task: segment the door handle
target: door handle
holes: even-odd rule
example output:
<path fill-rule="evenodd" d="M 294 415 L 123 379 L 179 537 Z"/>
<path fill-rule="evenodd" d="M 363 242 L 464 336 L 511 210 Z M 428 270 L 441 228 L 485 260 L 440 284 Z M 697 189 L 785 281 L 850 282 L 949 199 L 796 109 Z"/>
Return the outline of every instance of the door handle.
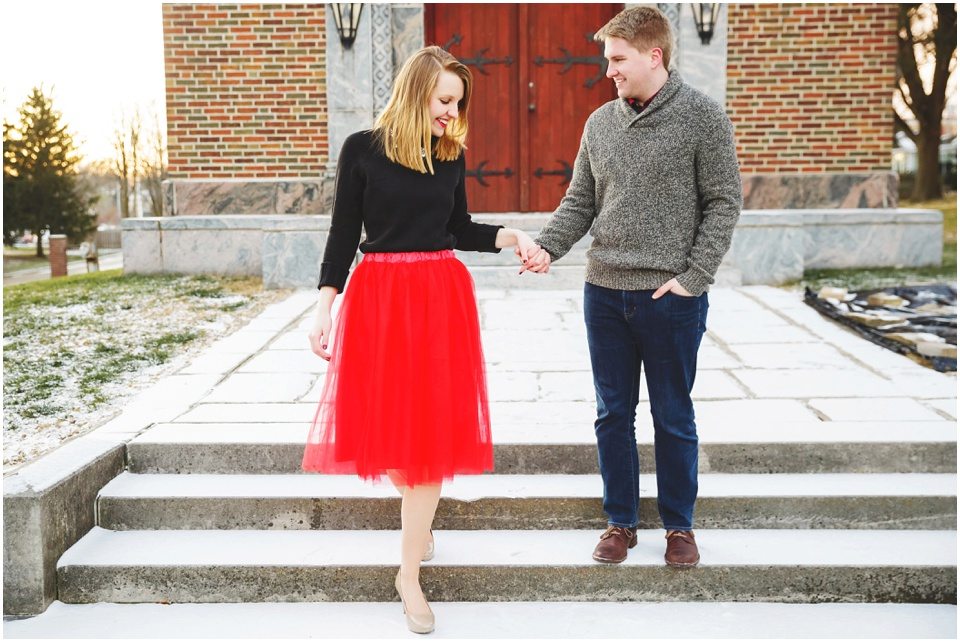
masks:
<path fill-rule="evenodd" d="M 532 112 L 536 110 L 536 106 L 532 96 L 534 88 L 534 84 L 532 81 L 528 83 L 528 87 L 530 96 L 530 101 L 528 104 L 528 111 Z"/>

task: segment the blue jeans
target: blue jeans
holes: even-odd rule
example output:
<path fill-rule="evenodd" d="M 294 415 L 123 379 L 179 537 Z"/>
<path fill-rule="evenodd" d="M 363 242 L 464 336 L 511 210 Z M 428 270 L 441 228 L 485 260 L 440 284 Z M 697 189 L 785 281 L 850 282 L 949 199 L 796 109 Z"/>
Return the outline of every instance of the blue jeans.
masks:
<path fill-rule="evenodd" d="M 705 330 L 708 305 L 707 293 L 692 298 L 668 293 L 656 300 L 652 298 L 653 290 L 628 291 L 610 289 L 586 283 L 584 290 L 584 313 L 597 402 L 596 432 L 600 470 L 604 485 L 603 507 L 610 525 L 634 528 L 639 522 L 639 462 L 635 430 L 636 409 L 639 399 L 641 365 L 645 368 L 654 432 L 659 515 L 665 529 L 691 530 L 697 493 L 698 443 L 691 393 L 696 375 L 697 353 Z"/>

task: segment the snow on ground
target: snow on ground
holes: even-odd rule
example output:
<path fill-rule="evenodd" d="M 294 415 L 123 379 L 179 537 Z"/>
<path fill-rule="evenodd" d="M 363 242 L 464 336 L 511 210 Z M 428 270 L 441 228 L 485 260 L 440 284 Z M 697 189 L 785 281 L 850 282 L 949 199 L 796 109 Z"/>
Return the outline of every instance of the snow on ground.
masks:
<path fill-rule="evenodd" d="M 19 324 L 4 318 L 4 394 L 3 459 L 4 473 L 38 458 L 66 441 L 91 431 L 120 413 L 126 401 L 162 377 L 183 368 L 210 343 L 237 330 L 269 304 L 289 294 L 283 290 L 256 291 L 251 294 L 211 295 L 209 283 L 203 283 L 200 296 L 183 296 L 194 285 L 187 276 L 146 292 L 132 288 L 119 288 L 108 296 L 79 294 L 80 302 L 62 301 L 63 305 L 32 305 L 21 308 Z"/>

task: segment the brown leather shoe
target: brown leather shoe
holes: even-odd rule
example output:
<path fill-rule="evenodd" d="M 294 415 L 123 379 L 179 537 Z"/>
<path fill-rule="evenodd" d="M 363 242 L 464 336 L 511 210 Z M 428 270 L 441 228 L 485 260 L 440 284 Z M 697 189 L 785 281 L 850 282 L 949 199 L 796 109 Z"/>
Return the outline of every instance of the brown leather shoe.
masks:
<path fill-rule="evenodd" d="M 605 563 L 619 563 L 626 559 L 628 548 L 636 547 L 637 541 L 636 529 L 614 526 L 610 526 L 600 537 L 600 541 L 597 545 L 592 556 L 594 560 Z"/>
<path fill-rule="evenodd" d="M 667 565 L 680 568 L 687 568 L 696 566 L 700 558 L 698 548 L 694 538 L 694 533 L 690 531 L 669 530 L 666 534 L 667 544 L 666 552 L 664 557 Z"/>

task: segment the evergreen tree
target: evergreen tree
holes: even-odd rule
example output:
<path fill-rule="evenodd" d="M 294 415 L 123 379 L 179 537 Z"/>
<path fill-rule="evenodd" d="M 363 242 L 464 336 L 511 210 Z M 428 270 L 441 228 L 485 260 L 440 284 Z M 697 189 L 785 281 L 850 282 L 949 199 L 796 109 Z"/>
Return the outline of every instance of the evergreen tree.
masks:
<path fill-rule="evenodd" d="M 14 237 L 28 230 L 37 235 L 37 256 L 44 257 L 41 239 L 43 233 L 66 234 L 70 242 L 79 242 L 96 228 L 96 215 L 90 209 L 99 197 L 90 195 L 79 183 L 77 169 L 81 159 L 61 114 L 53 108 L 52 99 L 36 86 L 19 110 L 19 124 L 4 123 L 3 155 L 4 159 L 4 243 L 11 243 Z"/>

